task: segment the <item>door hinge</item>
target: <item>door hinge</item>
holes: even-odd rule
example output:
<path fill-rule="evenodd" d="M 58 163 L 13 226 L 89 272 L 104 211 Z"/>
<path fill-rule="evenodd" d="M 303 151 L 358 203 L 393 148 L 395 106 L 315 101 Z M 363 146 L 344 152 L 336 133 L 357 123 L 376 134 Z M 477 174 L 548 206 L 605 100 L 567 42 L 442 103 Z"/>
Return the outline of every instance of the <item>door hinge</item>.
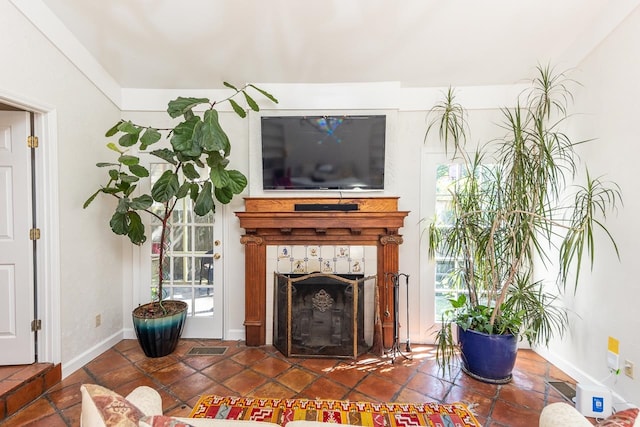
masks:
<path fill-rule="evenodd" d="M 31 331 L 34 332 L 41 330 L 41 321 L 40 319 L 36 319 L 31 321 Z"/>
<path fill-rule="evenodd" d="M 40 239 L 41 235 L 40 229 L 38 228 L 33 228 L 29 230 L 29 239 L 32 240 L 36 240 Z"/>
<path fill-rule="evenodd" d="M 33 135 L 27 137 L 27 146 L 30 148 L 37 148 L 39 145 L 38 137 Z"/>

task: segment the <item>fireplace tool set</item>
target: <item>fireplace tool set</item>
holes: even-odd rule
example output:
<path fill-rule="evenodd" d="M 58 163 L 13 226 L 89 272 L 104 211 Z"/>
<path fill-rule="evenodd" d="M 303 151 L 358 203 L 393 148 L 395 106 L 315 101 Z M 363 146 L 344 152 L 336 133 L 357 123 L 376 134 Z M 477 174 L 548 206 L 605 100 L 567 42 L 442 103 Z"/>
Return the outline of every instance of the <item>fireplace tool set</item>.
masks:
<path fill-rule="evenodd" d="M 394 321 L 394 332 L 393 343 L 390 349 L 385 352 L 390 355 L 392 364 L 399 355 L 407 359 L 411 359 L 411 357 L 405 353 L 410 353 L 411 351 L 409 332 L 409 275 L 404 273 L 385 273 L 385 295 L 388 295 L 387 291 L 389 283 L 393 288 L 393 299 Z M 400 327 L 399 314 L 399 304 L 400 294 L 399 289 L 402 278 L 406 286 L 406 343 L 404 352 L 400 349 L 400 342 L 399 331 Z M 388 301 L 384 316 L 389 317 L 390 315 Z"/>

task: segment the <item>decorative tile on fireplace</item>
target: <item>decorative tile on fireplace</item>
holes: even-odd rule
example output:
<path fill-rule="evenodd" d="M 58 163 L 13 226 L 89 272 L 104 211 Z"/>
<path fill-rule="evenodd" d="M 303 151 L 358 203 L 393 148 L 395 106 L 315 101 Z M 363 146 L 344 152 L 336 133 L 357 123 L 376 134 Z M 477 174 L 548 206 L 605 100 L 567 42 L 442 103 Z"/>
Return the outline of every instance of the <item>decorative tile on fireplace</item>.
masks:
<path fill-rule="evenodd" d="M 340 274 L 363 274 L 367 261 L 364 246 L 333 246 L 303 245 L 294 245 L 292 246 L 278 246 L 277 251 L 276 267 L 276 272 L 281 273 L 297 273 L 297 274 L 318 272 Z M 375 264 L 375 257 L 372 262 Z"/>

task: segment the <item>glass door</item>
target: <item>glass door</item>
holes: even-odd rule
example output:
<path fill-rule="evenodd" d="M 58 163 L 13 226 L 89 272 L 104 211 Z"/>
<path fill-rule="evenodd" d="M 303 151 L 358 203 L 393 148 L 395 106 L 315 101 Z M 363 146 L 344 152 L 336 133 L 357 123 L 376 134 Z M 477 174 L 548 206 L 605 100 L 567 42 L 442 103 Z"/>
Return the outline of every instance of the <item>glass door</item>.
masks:
<path fill-rule="evenodd" d="M 163 299 L 172 299 L 185 301 L 189 307 L 183 338 L 222 338 L 222 321 L 223 317 L 222 304 L 222 240 L 221 223 L 218 219 L 220 215 L 211 213 L 202 217 L 195 215 L 191 198 L 187 197 L 178 201 L 178 205 L 174 209 L 165 246 L 163 289 Z M 146 301 L 157 299 L 158 287 L 158 272 L 161 226 L 160 220 L 152 216 L 149 225 L 147 237 L 151 244 L 143 247 L 142 268 L 150 272 L 150 281 L 148 281 Z M 149 166 L 151 186 L 171 165 L 159 162 L 155 163 L 151 162 Z M 152 206 L 153 210 L 161 210 L 165 207 L 159 203 Z"/>

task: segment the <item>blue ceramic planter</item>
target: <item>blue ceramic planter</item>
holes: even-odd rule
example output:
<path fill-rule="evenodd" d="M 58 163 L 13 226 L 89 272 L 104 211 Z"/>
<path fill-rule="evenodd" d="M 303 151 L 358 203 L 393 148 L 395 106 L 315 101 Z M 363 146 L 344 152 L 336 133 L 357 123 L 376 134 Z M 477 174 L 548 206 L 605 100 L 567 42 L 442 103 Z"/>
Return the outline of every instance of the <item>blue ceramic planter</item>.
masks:
<path fill-rule="evenodd" d="M 165 356 L 172 353 L 175 349 L 182 332 L 186 318 L 188 306 L 185 302 L 181 301 L 165 300 L 162 304 L 170 311 L 166 316 L 154 318 L 143 314 L 155 305 L 157 308 L 157 303 L 150 303 L 138 307 L 132 312 L 134 329 L 139 342 L 146 356 L 154 358 Z"/>
<path fill-rule="evenodd" d="M 511 380 L 513 368 L 515 364 L 517 353 L 517 336 L 511 335 L 492 335 L 470 330 L 464 330 L 458 326 L 458 340 L 462 355 L 463 365 L 463 371 L 474 378 L 485 382 L 499 384 L 506 383 Z"/>

